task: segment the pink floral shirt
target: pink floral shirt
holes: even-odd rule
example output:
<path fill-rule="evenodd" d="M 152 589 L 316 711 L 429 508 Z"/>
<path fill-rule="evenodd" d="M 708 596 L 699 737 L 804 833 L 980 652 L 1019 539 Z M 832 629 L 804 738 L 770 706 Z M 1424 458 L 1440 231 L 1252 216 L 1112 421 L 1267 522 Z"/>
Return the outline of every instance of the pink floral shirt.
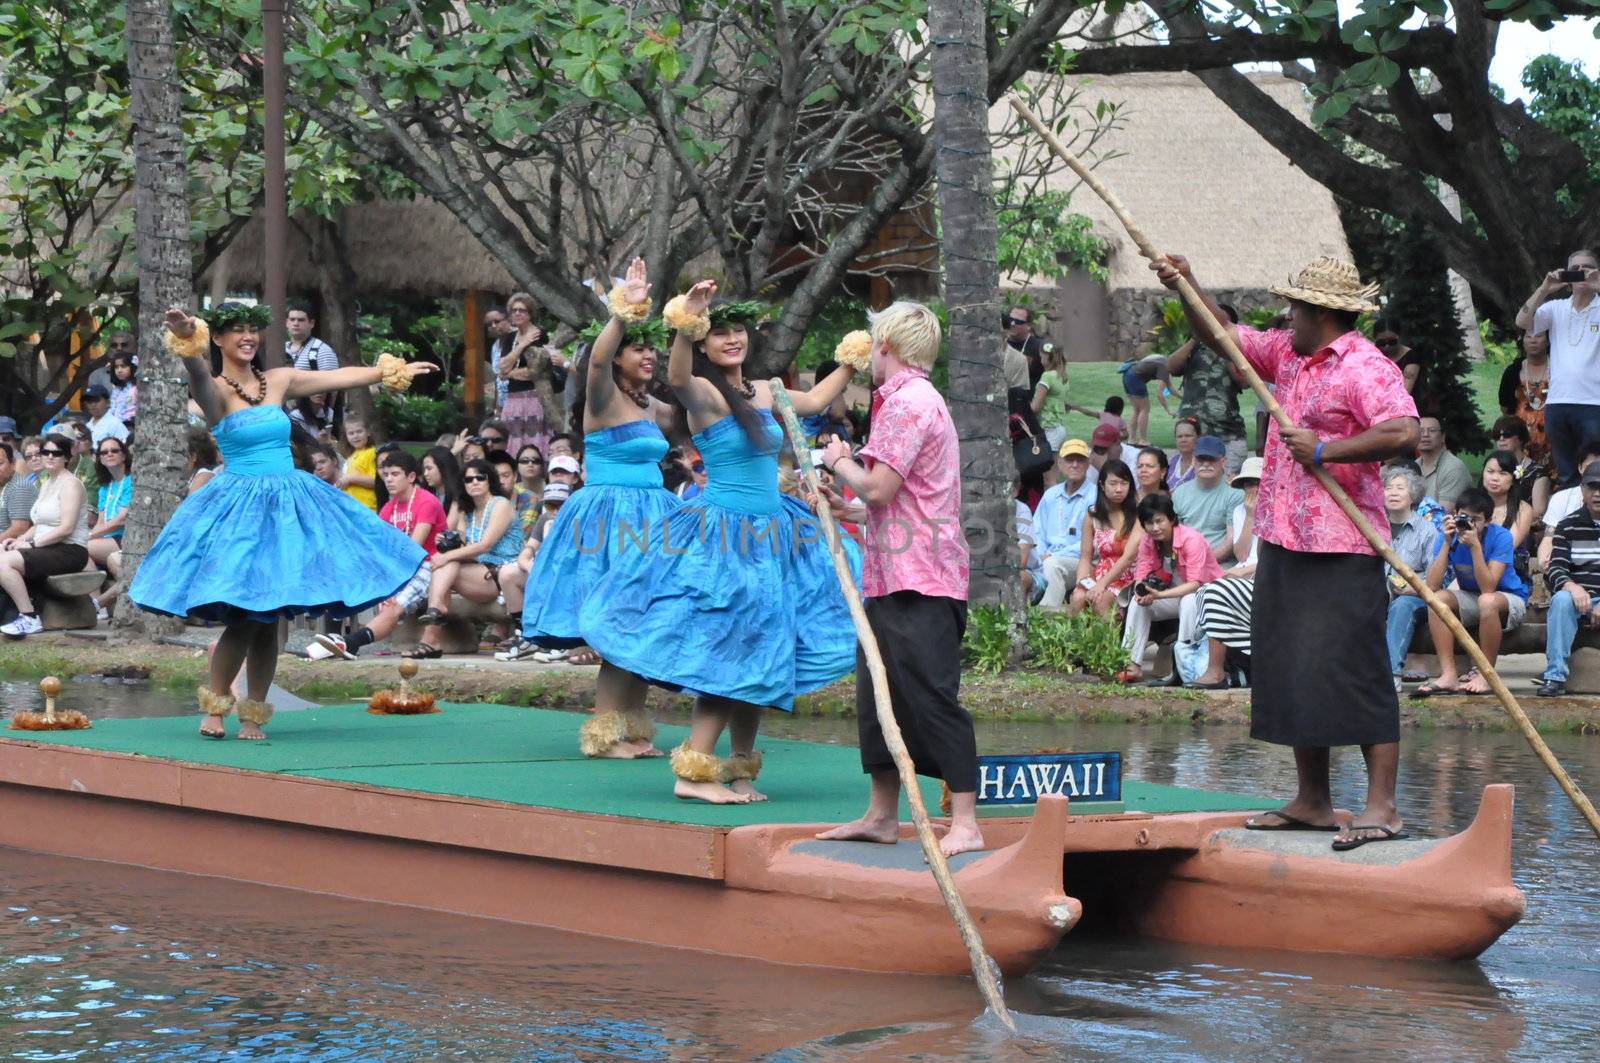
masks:
<path fill-rule="evenodd" d="M 1175 585 L 1193 580 L 1205 584 L 1222 578 L 1222 570 L 1204 536 L 1193 528 L 1180 524 L 1173 528 L 1173 552 Z M 1162 560 L 1157 551 L 1155 539 L 1150 535 L 1145 535 L 1141 540 L 1134 571 L 1134 580 L 1145 580 L 1153 573 L 1163 568 Z"/>
<path fill-rule="evenodd" d="M 922 370 L 907 367 L 886 381 L 875 392 L 869 441 L 858 457 L 869 471 L 879 461 L 891 467 L 904 480 L 900 489 L 884 506 L 868 507 L 862 584 L 864 597 L 872 598 L 905 591 L 966 601 L 968 597 L 969 554 L 960 523 L 961 498 L 959 444 L 953 422 L 943 399 Z"/>
<path fill-rule="evenodd" d="M 1310 357 L 1300 357 L 1292 350 L 1289 330 L 1260 331 L 1240 325 L 1237 332 L 1240 349 L 1265 381 L 1276 383 L 1276 398 L 1294 425 L 1314 429 L 1323 441 L 1350 438 L 1386 420 L 1417 416 L 1416 404 L 1406 390 L 1402 371 L 1357 331 L 1350 331 Z M 1304 552 L 1373 554 L 1377 553 L 1307 468 L 1294 460 L 1274 421 L 1269 431 L 1254 527 L 1259 538 L 1288 549 Z M 1388 535 L 1379 462 L 1359 463 L 1329 463 L 1324 466 L 1375 528 Z"/>

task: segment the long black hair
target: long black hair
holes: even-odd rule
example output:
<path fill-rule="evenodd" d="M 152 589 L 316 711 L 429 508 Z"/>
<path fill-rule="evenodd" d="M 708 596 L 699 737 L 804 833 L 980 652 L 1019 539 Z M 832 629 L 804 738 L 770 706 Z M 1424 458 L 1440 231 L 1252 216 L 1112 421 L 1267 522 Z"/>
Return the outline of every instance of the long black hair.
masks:
<path fill-rule="evenodd" d="M 1132 471 L 1126 463 L 1116 458 L 1105 462 L 1100 470 L 1096 498 L 1091 511 L 1092 518 L 1101 526 L 1112 527 L 1112 507 L 1103 489 L 1107 477 L 1114 476 L 1121 478 L 1128 484 L 1128 491 L 1121 503 L 1116 505 L 1116 511 L 1121 518 L 1119 531 L 1123 534 L 1130 532 L 1139 515 L 1139 501 L 1137 497 L 1137 484 Z"/>
<path fill-rule="evenodd" d="M 747 398 L 729 383 L 722 369 L 710 360 L 705 351 L 704 340 L 694 343 L 693 374 L 709 381 L 729 407 L 730 411 L 752 445 L 762 450 L 765 446 L 765 424 L 756 409 Z M 747 322 L 732 322 L 728 327 L 736 324 L 746 331 L 746 352 L 744 365 L 748 366 L 757 349 L 757 330 Z M 720 299 L 713 302 L 712 308 L 731 302 Z"/>
<path fill-rule="evenodd" d="M 450 450 L 442 446 L 435 446 L 428 449 L 423 455 L 423 461 L 431 459 L 440 473 L 441 482 L 437 490 L 439 500 L 447 514 L 452 506 L 464 503 L 465 494 L 461 468 Z M 427 484 L 425 475 L 421 475 L 418 480 L 424 488 L 432 491 L 436 489 Z"/>
<path fill-rule="evenodd" d="M 498 472 L 493 463 L 484 457 L 468 461 L 462 471 L 463 477 L 468 473 L 478 473 L 485 476 L 490 493 L 490 502 L 494 497 L 507 498 L 507 493 L 500 481 Z M 461 510 L 464 514 L 475 510 L 472 500 L 463 493 L 461 504 Z M 485 502 L 486 508 L 491 503 Z"/>
<path fill-rule="evenodd" d="M 1510 478 L 1511 482 L 1507 492 L 1506 511 L 1501 525 L 1508 528 L 1515 526 L 1518 513 L 1523 502 L 1530 502 L 1533 484 L 1533 477 L 1519 477 L 1517 473 L 1518 464 L 1514 453 L 1510 450 L 1498 449 L 1491 452 L 1485 459 L 1485 464 L 1492 459 Z"/>
<path fill-rule="evenodd" d="M 99 460 L 99 448 L 108 443 L 115 443 L 122 452 L 124 476 L 132 476 L 132 452 L 126 441 L 117 438 L 113 436 L 106 436 L 99 444 L 95 445 L 94 462 L 97 482 L 102 486 L 109 486 L 113 481 L 113 477 L 109 469 Z"/>

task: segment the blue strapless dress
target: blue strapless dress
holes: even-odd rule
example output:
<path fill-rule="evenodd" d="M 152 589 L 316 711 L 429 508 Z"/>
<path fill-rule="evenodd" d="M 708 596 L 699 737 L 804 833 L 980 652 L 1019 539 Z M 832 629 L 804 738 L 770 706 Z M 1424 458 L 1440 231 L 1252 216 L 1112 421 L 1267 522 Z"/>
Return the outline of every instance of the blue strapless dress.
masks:
<path fill-rule="evenodd" d="M 579 634 L 607 661 L 655 683 L 675 689 L 790 710 L 795 695 L 827 685 L 854 669 L 857 638 L 818 523 L 805 504 L 777 490 L 777 453 L 783 432 L 765 410 L 762 446 L 753 446 L 733 416 L 726 417 L 693 436 L 708 471 L 708 487 L 695 501 L 672 510 L 643 544 L 629 543 L 579 610 Z M 859 582 L 859 553 L 851 553 L 852 567 Z"/>
<path fill-rule="evenodd" d="M 227 415 L 212 428 L 225 462 L 223 470 L 178 507 L 139 567 L 128 593 L 137 606 L 156 613 L 218 621 L 254 620 L 265 622 L 303 613 L 344 618 L 391 597 L 417 571 L 425 555 L 422 548 L 349 495 L 294 467 L 289 442 L 290 420 L 280 407 L 251 407 Z"/>
<path fill-rule="evenodd" d="M 579 610 L 617 560 L 629 548 L 637 550 L 681 503 L 663 487 L 659 464 L 669 444 L 653 421 L 637 421 L 585 434 L 585 485 L 571 495 L 547 530 L 530 571 L 522 617 L 523 637 L 546 647 L 572 648 L 584 642 L 579 630 Z"/>

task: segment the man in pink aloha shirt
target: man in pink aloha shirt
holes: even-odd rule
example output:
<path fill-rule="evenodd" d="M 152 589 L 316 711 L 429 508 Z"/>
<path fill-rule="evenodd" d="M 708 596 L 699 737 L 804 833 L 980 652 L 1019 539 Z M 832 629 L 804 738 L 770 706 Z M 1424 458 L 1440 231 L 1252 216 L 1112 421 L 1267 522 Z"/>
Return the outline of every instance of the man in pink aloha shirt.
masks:
<path fill-rule="evenodd" d="M 968 593 L 969 555 L 960 524 L 959 444 L 949 410 L 927 376 L 940 347 L 940 325 L 932 311 L 917 302 L 899 302 L 873 316 L 871 368 L 875 387 L 870 439 L 857 459 L 846 442 L 835 438 L 824 451 L 824 464 L 857 499 L 848 506 L 831 492 L 828 500 L 840 517 L 863 524 L 867 535 L 862 582 L 866 612 L 884 663 L 894 715 L 918 773 L 943 779 L 951 791 L 952 820 L 940 846 L 947 856 L 984 847 L 976 816 L 977 752 L 971 716 L 959 704 L 960 662 Z M 863 651 L 857 650 L 857 712 L 863 770 L 872 777 L 869 809 L 861 819 L 820 834 L 819 838 L 894 843 L 899 837 L 900 780 L 878 721 L 873 689 Z"/>
<path fill-rule="evenodd" d="M 1391 457 L 1415 455 L 1419 434 L 1417 412 L 1400 370 L 1355 328 L 1360 313 L 1374 311 L 1375 286 L 1363 286 L 1354 265 L 1323 256 L 1310 263 L 1288 284 L 1270 290 L 1289 300 L 1288 328 L 1264 332 L 1232 325 L 1208 295 L 1201 294 L 1215 322 L 1230 330 L 1254 370 L 1270 384 L 1294 428 L 1269 430 L 1254 526 L 1260 544 L 1252 603 L 1252 738 L 1294 747 L 1299 793 L 1286 806 L 1246 821 L 1250 829 L 1339 831 L 1331 846 L 1338 851 L 1405 836 L 1395 802 L 1399 731 L 1398 700 L 1384 644 L 1387 600 L 1381 558 L 1310 470 L 1322 466 L 1346 492 L 1372 527 L 1388 531 L 1379 463 Z M 1369 775 L 1366 808 L 1343 827 L 1336 825 L 1329 784 L 1330 749 L 1342 745 L 1360 745 Z M 1180 256 L 1162 256 L 1151 264 L 1169 289 L 1190 275 L 1189 264 Z M 1188 310 L 1197 333 L 1212 324 Z"/>

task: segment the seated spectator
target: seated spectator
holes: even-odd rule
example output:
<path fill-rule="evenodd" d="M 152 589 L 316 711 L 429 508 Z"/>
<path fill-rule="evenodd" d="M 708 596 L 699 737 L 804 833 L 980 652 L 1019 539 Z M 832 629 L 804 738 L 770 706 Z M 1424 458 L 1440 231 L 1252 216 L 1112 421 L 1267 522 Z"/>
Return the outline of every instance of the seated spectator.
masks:
<path fill-rule="evenodd" d="M 421 459 L 421 485 L 438 499 L 448 515 L 465 503 L 465 492 L 462 484 L 460 467 L 447 447 L 436 445 L 425 452 Z"/>
<path fill-rule="evenodd" d="M 1548 503 L 1542 521 L 1547 533 L 1541 541 L 1537 553 L 1541 571 L 1548 572 L 1552 545 L 1550 534 L 1566 517 L 1584 507 L 1581 484 L 1579 487 L 1566 488 L 1553 492 Z M 1587 469 L 1589 464 L 1600 459 L 1600 438 L 1587 439 L 1580 445 L 1578 453 L 1580 468 Z"/>
<path fill-rule="evenodd" d="M 31 528 L 20 536 L 0 542 L 0 588 L 9 596 L 19 615 L 0 627 L 0 633 L 15 640 L 44 630 L 35 609 L 29 583 L 36 585 L 50 576 L 82 571 L 88 563 L 87 537 L 89 508 L 82 481 L 66 472 L 74 443 L 60 432 L 46 436 L 41 449 L 45 479 L 30 512 Z"/>
<path fill-rule="evenodd" d="M 121 544 L 134 483 L 131 473 L 131 457 L 123 441 L 110 436 L 98 445 L 96 466 L 99 485 L 95 510 L 99 518 L 90 530 L 87 546 L 92 564 L 104 570 L 114 584 L 94 596 L 98 620 L 105 621 L 108 617 L 107 606 L 116 596 L 114 581 L 120 577 L 122 568 Z"/>
<path fill-rule="evenodd" d="M 1017 539 L 1019 547 L 1019 571 L 1024 600 L 1027 604 L 1034 604 L 1042 597 L 1045 587 L 1045 583 L 1034 537 L 1033 513 L 1021 499 L 1014 501 Z"/>
<path fill-rule="evenodd" d="M 542 545 L 551 524 L 575 488 L 563 483 L 549 483 L 541 496 L 541 512 L 534 524 L 531 533 L 536 544 Z"/>
<path fill-rule="evenodd" d="M 1172 501 L 1180 521 L 1205 537 L 1219 562 L 1233 560 L 1229 545 L 1229 520 L 1234 511 L 1244 500 L 1243 492 L 1223 483 L 1227 448 L 1220 438 L 1204 435 L 1196 441 L 1194 448 L 1194 478 L 1173 490 Z"/>
<path fill-rule="evenodd" d="M 1169 493 L 1195 477 L 1194 458 L 1194 448 L 1200 434 L 1198 419 L 1191 417 L 1180 417 L 1174 424 L 1175 451 L 1171 458 L 1166 482 Z"/>
<path fill-rule="evenodd" d="M 1419 385 L 1425 362 L 1422 352 L 1408 346 L 1402 340 L 1395 322 L 1390 319 L 1380 317 L 1373 325 L 1373 344 L 1402 370 L 1406 391 L 1423 406 Z"/>
<path fill-rule="evenodd" d="M 320 444 L 309 447 L 307 453 L 311 462 L 311 474 L 332 486 L 338 487 L 341 476 L 341 460 L 331 446 Z"/>
<path fill-rule="evenodd" d="M 671 490 L 682 500 L 689 501 L 701 495 L 705 490 L 708 480 L 705 464 L 697 451 L 684 451 L 673 448 L 676 455 L 676 470 L 677 486 Z M 559 482 L 565 482 L 563 478 Z"/>
<path fill-rule="evenodd" d="M 1122 461 L 1123 448 L 1120 437 L 1116 430 L 1110 426 L 1101 424 L 1092 431 L 1090 442 L 1090 467 L 1087 474 L 1090 482 L 1098 484 L 1101 468 L 1109 461 Z"/>
<path fill-rule="evenodd" d="M 520 520 L 525 509 L 537 506 L 537 497 L 522 486 L 518 474 L 516 461 L 509 452 L 502 450 L 490 451 L 487 459 L 495 469 L 501 485 L 507 497 L 511 499 L 516 507 Z"/>
<path fill-rule="evenodd" d="M 1457 509 L 1427 571 L 1427 583 L 1466 626 L 1477 625 L 1477 642 L 1491 665 L 1497 659 L 1503 633 L 1517 628 L 1525 613 L 1529 590 L 1514 568 L 1512 533 L 1490 519 L 1495 505 L 1485 490 L 1471 487 L 1458 498 Z M 1429 626 L 1439 663 L 1439 676 L 1414 691 L 1418 698 L 1449 693 L 1486 694 L 1491 691 L 1486 679 L 1475 667 L 1468 672 L 1464 684 L 1459 680 L 1455 658 L 1456 641 L 1445 621 L 1430 613 Z M 1455 588 L 1444 589 L 1445 578 L 1454 573 Z"/>
<path fill-rule="evenodd" d="M 418 647 L 403 656 L 424 659 L 442 656 L 439 646 L 442 625 L 447 618 L 452 592 L 477 603 L 493 602 L 498 596 L 497 569 L 515 559 L 523 546 L 521 526 L 515 519 L 514 506 L 506 496 L 494 468 L 484 459 L 469 461 L 462 476 L 467 502 L 449 514 L 450 529 L 462 536 L 462 546 L 439 550 L 433 559 L 433 572 L 428 593 L 428 607 L 419 618 L 424 627 Z"/>
<path fill-rule="evenodd" d="M 110 364 L 110 394 L 109 413 L 128 427 L 132 427 L 137 417 L 137 393 L 135 360 L 132 355 L 119 354 L 113 358 Z"/>
<path fill-rule="evenodd" d="M 18 429 L 15 419 L 8 416 L 0 416 L 0 442 L 10 446 L 15 455 L 20 445 L 20 441 L 17 433 Z"/>
<path fill-rule="evenodd" d="M 1518 483 L 1515 476 L 1516 460 L 1512 451 L 1498 450 L 1490 454 L 1483 467 L 1482 486 L 1493 501 L 1492 522 L 1508 529 L 1512 536 L 1514 551 L 1514 568 L 1525 581 L 1529 574 L 1529 537 L 1533 521 L 1532 510 L 1523 491 L 1524 485 Z"/>
<path fill-rule="evenodd" d="M 551 457 L 548 464 L 548 482 L 554 484 L 563 484 L 570 489 L 577 489 L 581 484 L 581 466 L 575 457 L 565 454 L 558 454 Z"/>
<path fill-rule="evenodd" d="M 1194 641 L 1199 614 L 1199 589 L 1223 576 L 1209 544 L 1201 534 L 1180 524 L 1170 496 L 1152 495 L 1138 503 L 1138 517 L 1145 534 L 1139 546 L 1132 597 L 1125 625 L 1123 644 L 1132 661 L 1116 678 L 1123 683 L 1139 682 L 1143 673 L 1142 663 L 1148 641 L 1150 625 L 1155 620 L 1179 618 L 1179 642 Z"/>
<path fill-rule="evenodd" d="M 1529 428 L 1520 418 L 1508 416 L 1498 419 L 1493 429 L 1496 445 L 1511 453 L 1515 461 L 1513 475 L 1519 495 L 1530 504 L 1532 523 L 1541 523 L 1549 501 L 1552 485 L 1548 471 L 1531 457 L 1528 450 L 1530 438 Z"/>
<path fill-rule="evenodd" d="M 29 484 L 38 486 L 41 480 L 44 463 L 42 452 L 44 441 L 41 436 L 30 436 L 22 439 L 21 448 L 23 463 L 22 473 Z"/>
<path fill-rule="evenodd" d="M 1228 685 L 1228 656 L 1230 650 L 1247 660 L 1252 652 L 1253 579 L 1257 564 L 1259 542 L 1254 531 L 1254 518 L 1264 464 L 1262 459 L 1253 455 L 1244 459 L 1239 473 L 1231 478 L 1230 486 L 1242 492 L 1243 499 L 1231 516 L 1229 527 L 1229 555 L 1239 561 L 1235 566 L 1224 571 L 1221 578 L 1207 585 L 1200 593 L 1202 627 L 1207 637 L 1208 662 L 1206 670 L 1187 686 L 1199 689 L 1225 689 Z M 1249 667 L 1241 662 L 1239 667 L 1247 671 Z"/>
<path fill-rule="evenodd" d="M 376 450 L 372 443 L 366 424 L 357 417 L 347 416 L 344 425 L 347 453 L 336 486 L 364 505 L 376 512 L 378 507 L 375 489 L 377 474 Z"/>
<path fill-rule="evenodd" d="M 185 496 L 191 495 L 212 479 L 221 466 L 221 457 L 214 438 L 208 429 L 202 426 L 190 426 L 187 430 L 187 451 Z"/>
<path fill-rule="evenodd" d="M 380 603 L 372 620 L 352 630 L 347 637 L 336 634 L 317 634 L 312 639 L 327 655 L 347 659 L 355 657 L 363 647 L 388 638 L 403 618 L 426 606 L 433 575 L 433 561 L 437 554 L 437 539 L 448 523 L 443 506 L 433 494 L 419 485 L 420 461 L 402 450 L 387 451 L 380 457 L 378 472 L 390 497 L 378 515 L 425 549 L 426 557 L 418 571 L 393 597 Z"/>
<path fill-rule="evenodd" d="M 1034 514 L 1034 526 L 1046 588 L 1040 603 L 1043 607 L 1056 608 L 1065 604 L 1078 570 L 1082 546 L 1082 528 L 1086 514 L 1096 497 L 1096 486 L 1088 479 L 1089 447 L 1081 439 L 1069 439 L 1060 446 L 1056 464 L 1061 479 L 1044 492 Z"/>
<path fill-rule="evenodd" d="M 559 432 L 551 436 L 546 452 L 548 460 L 553 461 L 556 457 L 565 456 L 580 462 L 582 457 L 582 442 L 580 437 L 570 432 Z"/>
<path fill-rule="evenodd" d="M 1139 450 L 1134 467 L 1138 497 L 1140 501 L 1151 494 L 1158 493 L 1170 493 L 1166 483 L 1169 470 L 1169 460 L 1165 451 L 1157 447 L 1146 447 Z"/>
<path fill-rule="evenodd" d="M 73 441 L 73 452 L 70 460 L 72 474 L 77 477 L 86 489 L 86 498 L 93 499 L 99 487 L 95 466 L 94 453 L 95 441 L 87 424 L 80 420 L 69 420 L 60 425 L 63 431 L 70 434 Z"/>
<path fill-rule="evenodd" d="M 14 540 L 26 533 L 32 526 L 30 513 L 38 492 L 37 485 L 29 481 L 24 467 L 17 463 L 18 452 L 10 443 L 0 442 L 0 542 Z"/>
<path fill-rule="evenodd" d="M 514 562 L 501 567 L 499 577 L 506 610 L 512 617 L 520 617 L 524 601 L 526 582 L 536 555 L 551 524 L 570 495 L 570 490 L 565 484 L 553 483 L 547 485 L 542 494 L 537 517 Z M 522 639 L 519 632 L 515 631 L 496 647 L 496 660 L 513 661 L 536 658 L 548 662 L 564 660 L 577 664 L 597 664 L 599 657 L 586 647 L 567 650 L 545 651 L 535 642 Z"/>
<path fill-rule="evenodd" d="M 1471 475 L 1463 461 L 1447 449 L 1445 435 L 1441 422 L 1437 417 L 1424 415 L 1419 420 L 1419 463 L 1424 483 L 1424 494 L 1434 499 L 1449 512 L 1453 512 L 1460 493 L 1472 486 Z"/>
<path fill-rule="evenodd" d="M 1547 666 L 1536 689 L 1538 696 L 1551 697 L 1565 695 L 1569 658 L 1580 626 L 1593 627 L 1600 623 L 1600 460 L 1589 462 L 1581 474 L 1582 507 L 1562 520 L 1547 539 L 1553 546 L 1545 580 L 1552 593 L 1547 620 L 1546 639 Z"/>
<path fill-rule="evenodd" d="M 847 442 L 851 441 L 852 429 L 849 419 L 847 399 L 842 391 L 828 407 L 816 414 L 800 418 L 802 430 L 812 448 L 824 447 L 823 433 L 834 433 Z M 838 369 L 838 363 L 830 358 L 825 359 L 816 366 L 813 377 L 814 381 L 821 381 Z M 1024 362 L 1024 374 L 1027 368 Z"/>
<path fill-rule="evenodd" d="M 1441 535 L 1428 516 L 1418 510 L 1423 490 L 1421 475 L 1407 463 L 1385 468 L 1383 475 L 1385 506 L 1390 526 L 1392 549 L 1415 572 L 1424 575 L 1437 550 Z M 1403 681 L 1417 679 L 1405 673 L 1404 666 L 1419 618 L 1428 611 L 1427 603 L 1390 567 L 1386 565 L 1387 585 L 1390 597 L 1386 623 L 1386 640 L 1397 691 Z"/>
<path fill-rule="evenodd" d="M 96 447 L 107 437 L 126 441 L 129 434 L 127 426 L 110 412 L 110 391 L 104 387 L 92 385 L 85 388 L 82 394 L 83 409 L 87 416 L 87 425 L 92 446 Z"/>
<path fill-rule="evenodd" d="M 1086 516 L 1082 534 L 1083 548 L 1080 555 L 1076 581 L 1068 607 L 1069 614 L 1075 614 L 1090 606 L 1102 616 L 1111 617 L 1117 608 L 1120 593 L 1133 583 L 1133 567 L 1144 532 L 1138 521 L 1138 503 L 1135 497 L 1132 471 L 1121 460 L 1110 460 L 1102 467 L 1094 501 Z"/>

